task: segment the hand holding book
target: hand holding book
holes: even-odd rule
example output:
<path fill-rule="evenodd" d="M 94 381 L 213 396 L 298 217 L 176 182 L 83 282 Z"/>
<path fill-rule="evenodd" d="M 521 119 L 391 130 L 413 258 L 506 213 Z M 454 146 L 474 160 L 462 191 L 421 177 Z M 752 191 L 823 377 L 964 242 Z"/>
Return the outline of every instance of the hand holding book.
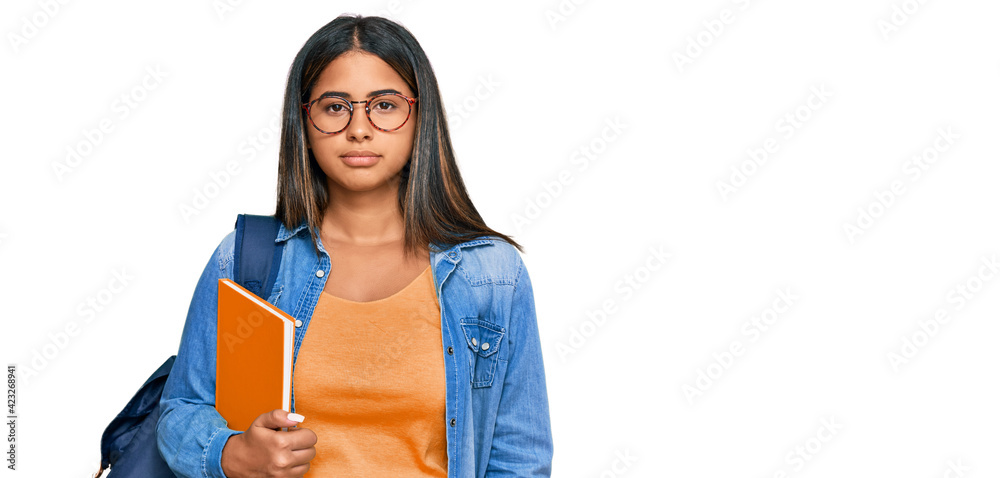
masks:
<path fill-rule="evenodd" d="M 309 469 L 309 463 L 316 455 L 317 436 L 312 430 L 296 427 L 305 417 L 279 409 L 275 409 L 257 416 L 244 433 L 236 434 L 229 438 L 222 452 L 222 467 L 226 477 L 263 476 L 303 476 Z M 286 427 L 294 427 L 285 432 L 279 430 Z"/>

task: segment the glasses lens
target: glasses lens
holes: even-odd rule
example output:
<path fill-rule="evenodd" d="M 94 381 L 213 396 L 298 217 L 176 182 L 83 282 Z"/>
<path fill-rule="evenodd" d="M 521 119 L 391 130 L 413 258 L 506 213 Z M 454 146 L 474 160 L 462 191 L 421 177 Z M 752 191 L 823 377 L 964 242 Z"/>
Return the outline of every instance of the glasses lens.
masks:
<path fill-rule="evenodd" d="M 373 98 L 370 103 L 370 110 L 369 115 L 373 123 L 378 127 L 385 130 L 393 130 L 402 126 L 409 116 L 410 112 L 410 105 L 405 99 L 399 96 L 391 94 L 387 94 Z"/>
<path fill-rule="evenodd" d="M 335 97 L 325 97 L 312 104 L 309 111 L 310 117 L 315 126 L 325 132 L 337 132 L 345 128 L 350 120 L 351 114 L 350 104 L 341 98 Z"/>

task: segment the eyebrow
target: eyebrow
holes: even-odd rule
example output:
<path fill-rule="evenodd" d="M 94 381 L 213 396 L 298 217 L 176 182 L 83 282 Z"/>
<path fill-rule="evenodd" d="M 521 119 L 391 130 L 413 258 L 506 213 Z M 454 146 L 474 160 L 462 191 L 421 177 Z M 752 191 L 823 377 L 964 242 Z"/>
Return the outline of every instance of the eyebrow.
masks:
<path fill-rule="evenodd" d="M 389 93 L 393 93 L 402 94 L 401 92 L 395 89 L 389 88 L 387 89 L 376 90 L 368 93 L 367 97 L 369 98 L 383 94 Z M 351 98 L 350 94 L 346 92 L 336 91 L 326 91 L 320 95 L 320 97 L 333 96 L 338 96 L 347 98 Z"/>

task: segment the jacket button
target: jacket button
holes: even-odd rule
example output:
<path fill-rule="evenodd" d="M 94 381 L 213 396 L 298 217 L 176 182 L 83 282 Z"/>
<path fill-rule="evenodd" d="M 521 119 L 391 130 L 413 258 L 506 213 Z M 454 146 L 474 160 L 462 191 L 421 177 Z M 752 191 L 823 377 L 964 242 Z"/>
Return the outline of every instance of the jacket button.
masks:
<path fill-rule="evenodd" d="M 451 418 L 450 421 L 450 425 L 451 427 L 455 427 L 456 425 L 456 420 L 455 418 Z"/>
<path fill-rule="evenodd" d="M 490 345 L 489 344 L 488 342 L 483 342 L 481 346 L 481 349 L 485 351 L 486 350 L 488 349 Z"/>
<path fill-rule="evenodd" d="M 449 346 L 447 350 L 447 351 L 449 355 L 453 355 L 453 347 L 451 346 Z"/>
<path fill-rule="evenodd" d="M 473 347 L 476 347 L 478 345 L 477 341 L 475 337 L 474 336 L 471 340 Z"/>
<path fill-rule="evenodd" d="M 322 270 L 318 270 L 316 271 L 316 275 L 318 278 L 322 278 L 324 275 L 324 271 Z"/>
<path fill-rule="evenodd" d="M 298 319 L 296 319 L 295 322 L 295 327 L 301 327 L 302 325 L 302 321 Z"/>

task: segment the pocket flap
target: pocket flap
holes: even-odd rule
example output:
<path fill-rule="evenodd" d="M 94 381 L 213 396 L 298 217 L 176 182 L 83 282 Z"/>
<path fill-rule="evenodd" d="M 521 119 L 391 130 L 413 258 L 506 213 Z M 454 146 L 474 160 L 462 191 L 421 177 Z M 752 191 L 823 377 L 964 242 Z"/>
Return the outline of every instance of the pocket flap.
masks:
<path fill-rule="evenodd" d="M 491 322 L 479 319 L 461 319 L 461 324 L 468 346 L 477 353 L 480 357 L 488 357 L 497 351 L 500 345 L 505 332 L 504 328 Z"/>

